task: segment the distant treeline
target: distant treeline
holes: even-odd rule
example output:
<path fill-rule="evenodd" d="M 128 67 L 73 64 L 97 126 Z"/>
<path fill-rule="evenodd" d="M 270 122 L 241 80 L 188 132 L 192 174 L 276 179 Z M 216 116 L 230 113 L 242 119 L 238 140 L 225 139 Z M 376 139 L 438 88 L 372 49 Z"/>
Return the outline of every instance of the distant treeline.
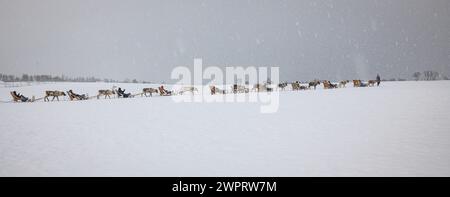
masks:
<path fill-rule="evenodd" d="M 118 83 L 151 83 L 149 82 L 143 81 L 139 81 L 135 79 L 131 80 L 130 79 L 126 79 L 122 81 L 111 79 L 102 79 L 94 77 L 70 77 L 63 75 L 59 76 L 47 75 L 34 75 L 24 74 L 21 76 L 9 75 L 0 73 L 0 81 L 7 82 L 34 82 L 32 81 L 39 82 L 97 82 Z"/>
<path fill-rule="evenodd" d="M 443 80 L 448 80 L 450 79 L 446 76 L 436 71 L 427 70 L 427 71 L 420 72 L 416 72 L 412 74 L 412 81 L 413 80 L 419 81 L 420 80 L 424 81 Z M 397 78 L 389 78 L 387 79 L 382 79 L 382 81 L 406 81 L 411 80 L 411 79 Z"/>
<path fill-rule="evenodd" d="M 102 79 L 94 77 L 70 77 L 63 75 L 59 76 L 47 75 L 38 75 L 22 74 L 22 76 L 9 75 L 0 73 L 0 81 L 7 82 L 34 82 L 32 81 L 39 82 L 95 82 L 118 83 L 153 83 L 146 81 L 139 81 L 135 79 L 132 80 L 128 79 L 122 80 L 106 79 Z M 426 81 L 439 80 L 449 80 L 449 78 L 435 71 L 424 71 L 422 72 L 417 72 L 413 73 L 412 78 L 417 81 L 422 80 Z M 388 79 L 383 79 L 383 81 L 406 81 L 409 79 L 399 78 L 392 78 Z"/>
<path fill-rule="evenodd" d="M 441 74 L 439 72 L 428 70 L 429 71 L 417 72 L 413 73 L 412 78 L 417 81 L 422 80 L 426 81 L 441 80 L 449 80 L 449 78 L 448 77 Z"/>

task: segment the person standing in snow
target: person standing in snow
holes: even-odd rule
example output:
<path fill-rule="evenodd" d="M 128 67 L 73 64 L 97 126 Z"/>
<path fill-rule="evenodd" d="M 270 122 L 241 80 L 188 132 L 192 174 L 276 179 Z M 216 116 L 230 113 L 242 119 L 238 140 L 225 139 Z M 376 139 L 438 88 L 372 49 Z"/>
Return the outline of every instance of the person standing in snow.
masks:
<path fill-rule="evenodd" d="M 381 79 L 378 73 L 376 78 L 377 84 L 377 86 L 379 86 Z"/>

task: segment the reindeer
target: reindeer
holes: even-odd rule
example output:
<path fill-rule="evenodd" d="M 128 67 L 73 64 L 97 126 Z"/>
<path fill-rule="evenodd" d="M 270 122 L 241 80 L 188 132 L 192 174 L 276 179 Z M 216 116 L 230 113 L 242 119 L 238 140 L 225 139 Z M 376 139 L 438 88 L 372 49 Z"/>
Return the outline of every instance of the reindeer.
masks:
<path fill-rule="evenodd" d="M 144 94 L 147 98 L 148 97 L 147 94 L 149 93 L 152 98 L 152 93 L 158 93 L 158 90 L 154 88 L 143 88 L 143 93 L 141 94 L 141 98 Z"/>
<path fill-rule="evenodd" d="M 301 85 L 299 81 L 296 81 L 292 83 L 291 82 L 292 90 L 305 90 L 309 88 L 305 86 L 303 86 Z"/>
<path fill-rule="evenodd" d="M 256 84 L 252 86 L 254 87 L 250 90 L 253 91 L 259 92 L 262 85 L 260 84 Z"/>
<path fill-rule="evenodd" d="M 286 86 L 287 88 L 288 84 L 289 83 L 285 82 L 283 83 L 278 84 L 278 88 L 284 91 L 285 89 Z"/>
<path fill-rule="evenodd" d="M 362 80 L 353 80 L 354 87 L 361 87 L 362 82 L 360 81 Z"/>
<path fill-rule="evenodd" d="M 50 101 L 48 97 L 53 96 L 52 101 L 56 98 L 59 102 L 59 96 L 66 96 L 66 94 L 64 92 L 60 91 L 45 91 L 46 96 L 44 97 L 44 101 Z"/>
<path fill-rule="evenodd" d="M 309 82 L 308 86 L 309 84 L 308 88 L 311 89 L 309 88 L 314 87 L 315 90 L 316 88 L 317 87 L 315 86 L 320 85 L 320 81 L 319 80 L 315 80 L 311 82 Z"/>
<path fill-rule="evenodd" d="M 376 84 L 374 83 L 377 83 L 377 80 L 369 80 L 367 84 L 368 87 L 372 87 Z"/>
<path fill-rule="evenodd" d="M 349 80 L 344 80 L 340 82 L 339 83 L 339 88 L 345 88 L 347 83 L 349 83 Z"/>
<path fill-rule="evenodd" d="M 180 96 L 181 95 L 186 92 L 192 92 L 190 93 L 194 94 L 194 91 L 198 93 L 198 92 L 197 88 L 193 87 L 182 87 L 182 88 L 179 92 Z"/>
<path fill-rule="evenodd" d="M 113 89 L 109 90 L 99 90 L 98 93 L 97 98 L 98 100 L 100 96 L 104 95 L 105 97 L 106 100 L 106 97 L 111 98 L 110 95 L 112 95 L 116 94 L 116 91 Z"/>
<path fill-rule="evenodd" d="M 266 84 L 255 84 L 253 88 L 252 87 L 252 91 L 255 90 L 258 92 L 263 91 L 267 91 L 268 89 Z"/>
<path fill-rule="evenodd" d="M 296 82 L 291 83 L 292 89 L 293 90 L 300 90 L 300 83 L 298 81 L 294 81 Z"/>
<path fill-rule="evenodd" d="M 249 89 L 242 85 L 239 85 L 235 84 L 232 86 L 232 90 L 234 94 L 239 93 L 248 93 L 249 91 Z"/>

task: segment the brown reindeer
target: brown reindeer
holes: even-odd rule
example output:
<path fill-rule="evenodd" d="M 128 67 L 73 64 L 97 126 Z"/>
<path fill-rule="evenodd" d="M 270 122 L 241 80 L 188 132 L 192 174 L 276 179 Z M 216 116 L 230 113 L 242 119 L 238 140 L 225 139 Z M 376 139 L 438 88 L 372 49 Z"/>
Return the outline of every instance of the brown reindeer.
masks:
<path fill-rule="evenodd" d="M 296 82 L 291 83 L 292 89 L 293 90 L 300 90 L 300 83 L 298 81 L 294 81 Z"/>
<path fill-rule="evenodd" d="M 59 102 L 59 96 L 66 96 L 66 94 L 64 92 L 60 91 L 45 91 L 45 95 L 46 95 L 44 98 L 44 102 L 46 101 L 50 101 L 48 97 L 53 96 L 52 101 L 56 98 Z"/>
<path fill-rule="evenodd" d="M 320 81 L 319 80 L 315 80 L 313 81 L 308 83 L 309 87 L 308 85 L 309 90 L 311 87 L 315 87 L 313 88 L 316 89 L 316 86 L 319 85 L 320 85 Z"/>
<path fill-rule="evenodd" d="M 98 100 L 100 96 L 104 95 L 106 100 L 106 97 L 111 98 L 110 95 L 112 95 L 116 94 L 115 90 L 111 89 L 113 90 L 99 90 L 98 93 L 97 98 Z"/>
<path fill-rule="evenodd" d="M 141 96 L 146 95 L 144 96 L 148 97 L 147 94 L 151 94 L 150 95 L 152 98 L 152 93 L 158 93 L 158 90 L 154 88 L 143 88 L 143 94 L 142 92 Z"/>
<path fill-rule="evenodd" d="M 306 86 L 302 86 L 299 81 L 296 81 L 292 83 L 291 82 L 292 90 L 306 90 L 309 88 Z"/>
<path fill-rule="evenodd" d="M 253 88 L 252 89 L 253 92 L 254 90 L 258 92 L 263 91 L 267 91 L 267 89 L 268 89 L 266 84 L 255 84 Z"/>
<path fill-rule="evenodd" d="M 362 80 L 353 80 L 354 87 L 361 87 L 362 82 L 360 81 Z"/>
<path fill-rule="evenodd" d="M 339 88 L 345 88 L 347 83 L 349 83 L 349 80 L 344 80 L 340 82 L 339 83 Z"/>
<path fill-rule="evenodd" d="M 331 88 L 331 83 L 329 83 L 329 82 L 325 80 L 325 81 L 322 82 L 324 87 L 324 89 L 331 89 L 332 87 Z"/>
<path fill-rule="evenodd" d="M 377 82 L 377 80 L 369 80 L 367 84 L 368 87 L 373 87 Z"/>

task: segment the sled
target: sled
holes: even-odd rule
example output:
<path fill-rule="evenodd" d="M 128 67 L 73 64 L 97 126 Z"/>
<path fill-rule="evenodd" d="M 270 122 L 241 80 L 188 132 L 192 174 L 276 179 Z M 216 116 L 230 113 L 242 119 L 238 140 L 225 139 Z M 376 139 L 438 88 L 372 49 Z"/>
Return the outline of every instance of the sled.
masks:
<path fill-rule="evenodd" d="M 330 89 L 337 88 L 337 85 L 336 84 L 332 84 L 330 81 L 325 81 L 323 82 L 324 88 L 325 89 Z"/>
<path fill-rule="evenodd" d="M 88 100 L 89 98 L 86 94 L 80 95 L 76 95 L 72 93 L 69 91 L 67 91 L 67 93 L 69 97 L 70 101 L 77 100 Z"/>
<path fill-rule="evenodd" d="M 20 97 L 16 96 L 13 92 L 10 92 L 10 93 L 12 97 L 14 102 L 18 102 L 21 101 Z"/>
<path fill-rule="evenodd" d="M 16 96 L 13 92 L 10 92 L 11 95 L 13 99 L 13 102 L 22 102 L 20 97 Z M 32 98 L 27 100 L 27 101 L 24 102 L 34 102 L 42 99 L 44 98 L 36 99 L 35 98 L 33 95 Z"/>
<path fill-rule="evenodd" d="M 165 88 L 159 87 L 158 87 L 160 94 L 160 96 L 171 96 L 172 94 L 172 92 L 164 89 Z"/>

